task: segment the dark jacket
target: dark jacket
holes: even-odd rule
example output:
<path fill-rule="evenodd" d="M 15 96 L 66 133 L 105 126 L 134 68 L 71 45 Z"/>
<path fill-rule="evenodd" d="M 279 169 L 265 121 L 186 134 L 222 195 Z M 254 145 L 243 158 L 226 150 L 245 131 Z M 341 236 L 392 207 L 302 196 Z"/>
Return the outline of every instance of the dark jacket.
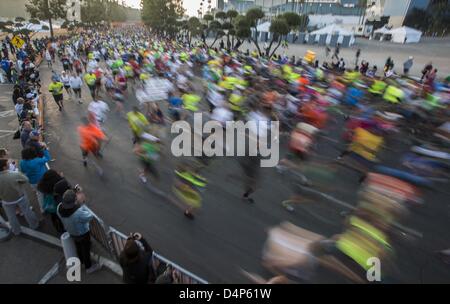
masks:
<path fill-rule="evenodd" d="M 127 257 L 124 251 L 120 254 L 119 261 L 123 271 L 123 282 L 127 284 L 143 284 L 154 283 L 156 276 L 152 264 L 152 255 L 153 251 L 146 241 L 143 239 L 139 241 L 144 247 L 144 250 L 141 249 L 137 257 L 131 260 Z"/>

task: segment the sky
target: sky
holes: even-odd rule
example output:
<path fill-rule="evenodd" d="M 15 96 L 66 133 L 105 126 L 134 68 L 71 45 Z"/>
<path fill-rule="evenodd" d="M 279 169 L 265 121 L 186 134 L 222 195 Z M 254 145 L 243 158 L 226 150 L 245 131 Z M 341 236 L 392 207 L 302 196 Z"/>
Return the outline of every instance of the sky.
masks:
<path fill-rule="evenodd" d="M 184 0 L 184 5 L 187 11 L 187 14 L 192 16 L 197 15 L 197 11 L 200 6 L 200 4 L 201 0 Z M 132 7 L 139 8 L 141 0 L 124 0 L 124 2 L 128 5 Z M 214 0 L 212 2 L 212 7 L 216 7 L 215 6 L 216 1 Z M 205 1 L 205 5 L 207 5 L 207 1 Z"/>

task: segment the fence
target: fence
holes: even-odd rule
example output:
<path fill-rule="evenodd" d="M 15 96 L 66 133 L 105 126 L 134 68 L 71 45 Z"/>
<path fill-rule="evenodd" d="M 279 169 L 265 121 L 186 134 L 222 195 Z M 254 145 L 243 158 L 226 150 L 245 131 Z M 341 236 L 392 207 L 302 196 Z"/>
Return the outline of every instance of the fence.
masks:
<path fill-rule="evenodd" d="M 121 252 L 123 251 L 127 238 L 127 236 L 114 228 L 106 226 L 103 221 L 93 212 L 88 208 L 93 213 L 94 217 L 90 224 L 91 236 L 110 253 L 113 258 L 118 262 Z M 153 252 L 152 261 L 153 259 L 153 265 L 157 265 L 164 262 L 172 271 L 173 276 L 177 278 L 177 283 L 184 284 L 207 284 L 209 283 L 175 263 L 155 252 Z"/>

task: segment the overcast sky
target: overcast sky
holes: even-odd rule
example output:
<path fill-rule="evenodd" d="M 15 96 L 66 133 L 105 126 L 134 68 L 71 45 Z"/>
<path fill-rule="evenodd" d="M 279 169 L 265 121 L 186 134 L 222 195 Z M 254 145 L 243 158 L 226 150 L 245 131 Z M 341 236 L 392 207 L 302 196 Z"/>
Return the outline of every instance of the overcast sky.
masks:
<path fill-rule="evenodd" d="M 188 15 L 197 15 L 197 11 L 200 6 L 200 4 L 201 0 L 184 0 L 184 5 L 187 10 Z M 139 7 L 141 0 L 125 0 L 125 3 L 132 7 L 139 8 Z M 215 7 L 216 0 L 212 0 L 212 7 Z M 205 4 L 207 7 L 207 1 L 205 0 Z"/>

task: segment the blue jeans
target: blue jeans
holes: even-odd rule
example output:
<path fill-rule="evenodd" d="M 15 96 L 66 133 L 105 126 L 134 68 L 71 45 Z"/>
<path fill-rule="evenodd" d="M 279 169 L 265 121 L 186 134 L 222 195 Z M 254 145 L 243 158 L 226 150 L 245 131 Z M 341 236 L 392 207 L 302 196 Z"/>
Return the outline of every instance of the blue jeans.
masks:
<path fill-rule="evenodd" d="M 16 203 L 11 204 L 3 203 L 2 205 L 10 224 L 12 232 L 16 235 L 19 235 L 21 232 L 21 227 L 16 214 L 16 207 L 18 206 L 23 214 L 27 222 L 31 229 L 37 229 L 39 225 L 38 219 L 35 214 L 30 208 L 30 205 L 25 195 Z"/>

